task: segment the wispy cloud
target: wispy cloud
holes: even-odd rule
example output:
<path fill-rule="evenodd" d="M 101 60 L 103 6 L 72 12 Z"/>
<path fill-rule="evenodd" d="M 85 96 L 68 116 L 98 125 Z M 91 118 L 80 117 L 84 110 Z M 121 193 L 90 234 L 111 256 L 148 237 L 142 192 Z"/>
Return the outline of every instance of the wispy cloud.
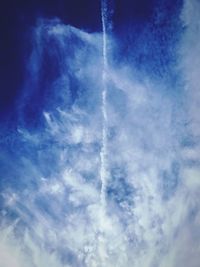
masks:
<path fill-rule="evenodd" d="M 4 154 L 6 160 L 12 161 L 13 169 L 7 170 L 5 176 L 8 181 L 1 189 L 2 206 L 1 219 L 0 266 L 26 267 L 47 266 L 129 266 L 140 267 L 161 266 L 165 267 L 182 266 L 197 267 L 199 250 L 199 204 L 198 196 L 200 187 L 199 176 L 199 146 L 198 105 L 199 101 L 198 84 L 198 40 L 198 1 L 185 1 L 181 18 L 186 28 L 180 43 L 181 51 L 180 68 L 185 77 L 185 89 L 179 95 L 184 101 L 179 107 L 176 99 L 162 87 L 162 83 L 155 83 L 145 76 L 143 82 L 132 75 L 129 65 L 117 66 L 113 63 L 109 66 L 107 109 L 108 115 L 108 153 L 107 160 L 108 170 L 106 198 L 106 214 L 102 213 L 100 197 L 101 188 L 100 171 L 100 158 L 102 125 L 101 102 L 102 78 L 102 36 L 98 34 L 89 34 L 70 26 L 64 25 L 58 21 L 41 20 L 35 30 L 33 51 L 30 58 L 29 71 L 25 85 L 27 89 L 21 99 L 23 103 L 19 107 L 21 119 L 17 136 L 20 149 L 12 154 Z M 26 123 L 29 119 L 29 105 L 36 94 L 40 94 L 41 84 L 45 87 L 42 100 L 41 125 L 34 132 Z M 48 72 L 41 75 L 45 60 L 59 69 L 55 77 L 49 77 Z"/>

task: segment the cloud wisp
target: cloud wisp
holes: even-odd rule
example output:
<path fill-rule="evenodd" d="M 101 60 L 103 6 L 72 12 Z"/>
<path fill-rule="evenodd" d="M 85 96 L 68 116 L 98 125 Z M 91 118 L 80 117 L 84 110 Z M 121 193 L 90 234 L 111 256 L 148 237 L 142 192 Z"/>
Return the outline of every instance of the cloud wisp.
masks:
<path fill-rule="evenodd" d="M 0 267 L 13 266 L 39 267 L 56 266 L 137 267 L 172 267 L 179 266 L 198 267 L 200 233 L 198 227 L 200 220 L 200 204 L 198 198 L 200 187 L 199 176 L 199 126 L 198 111 L 199 107 L 198 76 L 199 63 L 195 60 L 199 50 L 198 46 L 193 47 L 199 33 L 197 9 L 198 1 L 186 1 L 182 13 L 181 18 L 186 28 L 180 43 L 180 70 L 185 75 L 184 88 L 180 93 L 181 103 L 168 92 L 161 82 L 156 84 L 147 76 L 142 81 L 133 76 L 129 64 L 116 66 L 113 60 L 106 68 L 106 158 L 107 176 L 103 194 L 106 202 L 105 212 L 102 214 L 102 179 L 101 175 L 102 161 L 102 130 L 105 122 L 102 118 L 102 89 L 105 85 L 101 75 L 105 65 L 102 56 L 103 37 L 100 33 L 90 34 L 55 20 L 40 20 L 33 34 L 33 49 L 28 66 L 27 77 L 24 87 L 24 93 L 18 103 L 19 125 L 15 136 L 18 150 L 12 148 L 10 153 L 2 149 L 1 156 L 7 164 L 1 189 Z M 35 128 L 30 124 L 39 115 L 40 123 Z"/>

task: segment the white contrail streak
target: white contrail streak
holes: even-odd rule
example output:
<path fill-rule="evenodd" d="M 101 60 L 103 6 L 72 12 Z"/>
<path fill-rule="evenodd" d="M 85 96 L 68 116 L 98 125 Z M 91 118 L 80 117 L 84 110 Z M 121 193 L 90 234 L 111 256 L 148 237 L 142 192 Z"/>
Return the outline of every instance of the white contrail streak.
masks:
<path fill-rule="evenodd" d="M 107 159 L 107 122 L 108 118 L 107 109 L 107 73 L 108 69 L 107 46 L 107 8 L 107 0 L 101 0 L 101 17 L 102 21 L 103 41 L 103 47 L 102 51 L 103 55 L 102 81 L 102 101 L 101 105 L 102 117 L 102 140 L 100 156 L 100 175 L 101 183 L 100 202 L 101 206 L 100 213 L 100 230 L 98 238 L 98 252 L 101 260 L 101 266 L 106 266 L 107 258 L 108 258 L 106 246 L 106 240 L 105 236 L 107 229 L 108 222 L 108 218 L 106 210 L 107 210 L 107 205 L 106 194 L 108 174 Z"/>
<path fill-rule="evenodd" d="M 102 145 L 100 155 L 101 164 L 100 168 L 101 188 L 101 204 L 104 211 L 106 210 L 106 196 L 107 178 L 108 174 L 107 167 L 107 122 L 108 118 L 107 113 L 107 72 L 108 68 L 107 49 L 107 33 L 106 29 L 107 19 L 107 5 L 106 0 L 102 0 L 101 3 L 101 17 L 102 21 L 103 41 L 103 60 L 102 81 L 103 86 L 102 91 L 102 107 L 101 105 L 102 111 L 102 119 L 103 123 L 102 132 Z"/>

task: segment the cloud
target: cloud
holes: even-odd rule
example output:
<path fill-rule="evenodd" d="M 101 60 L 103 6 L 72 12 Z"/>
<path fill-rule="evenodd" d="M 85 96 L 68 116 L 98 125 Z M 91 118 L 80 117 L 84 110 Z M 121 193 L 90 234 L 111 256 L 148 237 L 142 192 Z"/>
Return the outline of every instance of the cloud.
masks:
<path fill-rule="evenodd" d="M 182 13 L 182 20 L 185 27 L 185 33 L 182 39 L 182 46 L 180 51 L 181 55 L 181 67 L 182 67 L 186 82 L 186 95 L 188 99 L 188 106 L 190 129 L 192 130 L 192 134 L 199 140 L 199 119 L 198 115 L 199 107 L 199 103 L 200 99 L 198 82 L 199 78 L 199 62 L 197 59 L 197 55 L 200 53 L 198 44 L 199 40 L 199 1 L 184 1 L 184 7 Z"/>
<path fill-rule="evenodd" d="M 182 92 L 181 98 L 188 96 L 181 107 L 177 105 L 177 100 L 164 89 L 162 82 L 155 84 L 147 77 L 142 81 L 133 76 L 129 64 L 122 67 L 110 63 L 107 87 L 108 92 L 106 105 L 108 118 L 106 126 L 107 142 L 106 164 L 108 175 L 106 179 L 106 213 L 101 204 L 101 181 L 100 176 L 101 160 L 100 155 L 102 144 L 102 112 L 101 108 L 102 78 L 102 57 L 101 53 L 102 39 L 101 34 L 89 34 L 73 27 L 64 25 L 56 20 L 44 20 L 39 22 L 35 31 L 35 40 L 29 66 L 29 74 L 26 82 L 27 86 L 34 80 L 33 86 L 21 98 L 22 103 L 19 107 L 22 121 L 18 129 L 19 150 L 10 155 L 5 154 L 6 159 L 13 162 L 13 169 L 7 172 L 8 185 L 3 185 L 1 190 L 2 204 L 1 249 L 2 253 L 0 266 L 25 266 L 29 267 L 50 266 L 120 266 L 148 267 L 153 266 L 174 266 L 181 265 L 192 257 L 187 266 L 196 267 L 199 250 L 198 243 L 199 206 L 198 195 L 199 191 L 198 138 L 198 98 L 196 65 L 190 66 L 198 51 L 198 47 L 192 48 L 196 33 L 196 21 L 191 14 L 198 2 L 185 2 L 182 19 L 187 27 L 181 42 L 181 68 L 186 77 L 185 84 L 188 93 Z M 32 119 L 28 113 L 32 99 L 38 100 L 41 107 L 41 126 L 33 130 L 25 121 Z M 54 77 L 41 72 L 46 59 L 53 67 L 59 68 Z M 41 84 L 45 86 L 43 99 L 38 99 L 35 95 L 40 96 Z M 190 137 L 193 145 L 184 141 Z M 15 263 L 9 256 L 12 252 Z M 30 104 L 24 104 L 25 99 Z M 189 121 L 187 128 L 184 124 Z M 184 112 L 180 111 L 183 106 Z"/>

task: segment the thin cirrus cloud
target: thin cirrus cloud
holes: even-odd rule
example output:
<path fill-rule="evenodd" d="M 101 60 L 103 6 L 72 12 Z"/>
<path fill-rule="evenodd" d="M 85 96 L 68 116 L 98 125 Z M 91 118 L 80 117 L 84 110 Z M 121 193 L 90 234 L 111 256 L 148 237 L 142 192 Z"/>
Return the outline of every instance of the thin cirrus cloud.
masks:
<path fill-rule="evenodd" d="M 196 59 L 198 54 L 198 1 L 185 1 L 180 17 L 185 28 L 180 41 L 178 51 L 179 60 L 178 66 L 184 78 L 184 86 L 180 93 L 181 103 L 171 94 L 167 92 L 161 81 L 156 83 L 146 76 L 142 81 L 134 76 L 128 63 L 117 66 L 111 61 L 109 67 L 107 101 L 106 105 L 108 117 L 107 126 L 107 136 L 108 140 L 106 157 L 108 173 L 106 195 L 106 213 L 102 213 L 101 202 L 100 156 L 102 141 L 102 111 L 101 103 L 102 81 L 102 37 L 100 33 L 90 34 L 73 27 L 64 25 L 57 20 L 40 20 L 33 35 L 33 49 L 30 59 L 24 93 L 19 102 L 18 112 L 20 117 L 18 131 L 16 135 L 18 150 L 13 153 L 2 152 L 5 161 L 12 161 L 12 167 L 8 167 L 5 172 L 6 182 L 1 189 L 2 207 L 1 218 L 0 267 L 11 266 L 55 266 L 142 266 L 147 267 L 154 266 L 171 267 L 179 266 L 198 267 L 200 233 L 198 227 L 200 218 L 199 211 L 199 132 L 198 105 L 199 101 L 198 82 L 198 63 Z M 41 124 L 35 131 L 31 128 L 29 121 L 41 115 Z M 37 109 L 37 104 L 41 106 L 40 115 Z M 112 39 L 110 51 L 115 47 Z"/>

